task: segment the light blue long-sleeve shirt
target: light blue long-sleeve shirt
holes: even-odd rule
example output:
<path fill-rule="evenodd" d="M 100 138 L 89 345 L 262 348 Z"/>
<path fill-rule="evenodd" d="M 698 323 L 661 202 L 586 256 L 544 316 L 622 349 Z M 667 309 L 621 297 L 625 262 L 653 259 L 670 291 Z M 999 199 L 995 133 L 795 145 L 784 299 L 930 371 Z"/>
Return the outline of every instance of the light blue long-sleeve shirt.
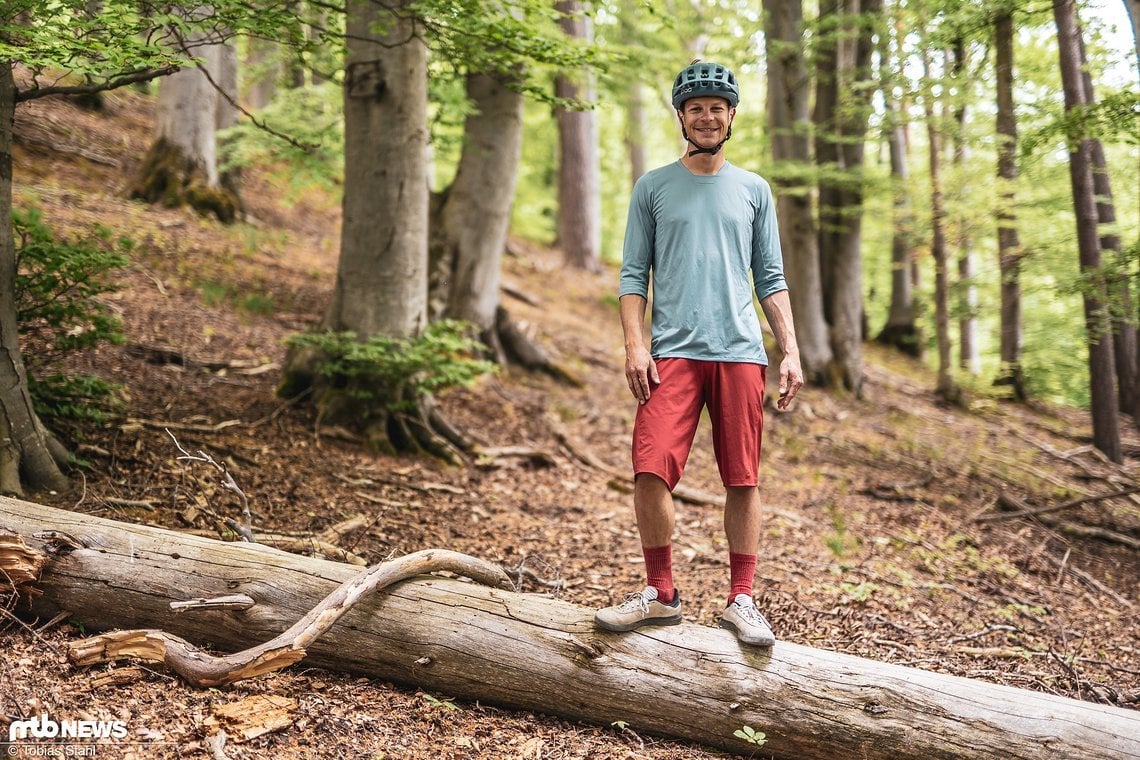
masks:
<path fill-rule="evenodd" d="M 648 298 L 650 282 L 653 286 L 651 352 L 655 359 L 672 357 L 733 362 L 768 363 L 752 292 L 759 300 L 786 288 L 774 198 L 767 181 L 753 173 L 726 163 L 715 176 L 693 175 L 679 160 L 642 175 L 633 188 L 625 237 L 618 297 L 633 294 Z"/>

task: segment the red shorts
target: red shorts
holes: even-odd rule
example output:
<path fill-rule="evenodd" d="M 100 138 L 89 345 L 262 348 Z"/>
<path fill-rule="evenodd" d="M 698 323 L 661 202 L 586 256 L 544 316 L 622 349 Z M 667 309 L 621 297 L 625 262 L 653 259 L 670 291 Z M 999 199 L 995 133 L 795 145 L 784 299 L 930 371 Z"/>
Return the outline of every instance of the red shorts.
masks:
<path fill-rule="evenodd" d="M 705 361 L 677 358 L 664 358 L 655 361 L 661 383 L 652 387 L 648 403 L 638 405 L 633 434 L 633 464 L 635 474 L 650 473 L 657 475 L 673 490 L 681 478 L 694 438 L 703 407 L 708 406 L 711 421 L 714 451 L 723 484 L 727 486 L 757 486 L 763 425 L 763 407 L 766 367 L 758 364 Z"/>

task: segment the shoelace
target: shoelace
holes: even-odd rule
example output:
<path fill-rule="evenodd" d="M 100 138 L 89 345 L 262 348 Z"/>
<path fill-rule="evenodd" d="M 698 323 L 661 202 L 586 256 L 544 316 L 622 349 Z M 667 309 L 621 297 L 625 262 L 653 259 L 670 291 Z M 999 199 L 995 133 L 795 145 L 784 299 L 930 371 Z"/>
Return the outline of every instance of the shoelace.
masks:
<path fill-rule="evenodd" d="M 648 601 L 644 595 L 644 591 L 629 593 L 625 599 L 619 607 L 620 612 L 631 612 L 638 610 L 648 612 Z"/>
<path fill-rule="evenodd" d="M 762 625 L 770 629 L 770 625 L 766 619 L 754 605 L 735 603 L 739 613 L 748 623 L 755 625 Z"/>

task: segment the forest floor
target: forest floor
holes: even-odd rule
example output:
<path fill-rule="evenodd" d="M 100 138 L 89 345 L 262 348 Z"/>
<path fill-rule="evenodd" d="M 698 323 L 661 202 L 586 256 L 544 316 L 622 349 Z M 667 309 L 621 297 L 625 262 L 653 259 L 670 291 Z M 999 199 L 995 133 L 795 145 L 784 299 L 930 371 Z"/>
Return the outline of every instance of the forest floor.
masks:
<path fill-rule="evenodd" d="M 365 520 L 335 541 L 371 562 L 429 547 L 450 548 L 514 568 L 524 561 L 546 579 L 562 581 L 556 596 L 587 608 L 608 605 L 644 583 L 630 495 L 611 475 L 584 465 L 555 435 L 561 428 L 611 467 L 626 468 L 634 405 L 625 387 L 613 268 L 591 275 L 562 269 L 558 252 L 516 240 L 504 265 L 504 304 L 584 385 L 576 387 L 509 368 L 440 400 L 445 415 L 485 446 L 527 445 L 550 453 L 550 464 L 513 460 L 492 468 L 448 466 L 428 459 L 379 455 L 316 425 L 313 408 L 275 396 L 286 336 L 314 325 L 333 291 L 340 207 L 317 192 L 291 199 L 270 176 L 251 173 L 244 180 L 251 221 L 227 227 L 179 209 L 162 209 L 126 200 L 123 190 L 149 145 L 152 102 L 137 92 L 109 93 L 102 115 L 50 98 L 17 108 L 15 170 L 17 207 L 37 206 L 61 235 L 101 224 L 133 239 L 138 249 L 109 302 L 124 321 L 127 342 L 70 358 L 66 368 L 121 383 L 124 406 L 110 423 L 61 425 L 58 431 L 83 461 L 71 492 L 28 495 L 51 506 L 182 530 L 213 528 L 210 513 L 237 516 L 240 506 L 205 473 L 179 461 L 167 427 L 184 447 L 224 460 L 253 505 L 257 529 L 311 536 L 359 515 Z M 862 398 L 807 387 L 789 412 L 767 411 L 761 491 L 768 507 L 756 583 L 756 599 L 783 641 L 1076 698 L 1134 707 L 1139 704 L 1140 502 L 1135 496 L 1093 500 L 1037 516 L 1009 516 L 1009 504 L 1038 509 L 1137 485 L 1140 441 L 1130 419 L 1122 419 L 1129 459 L 1120 467 L 1092 451 L 1087 414 L 1073 410 L 1011 404 L 974 390 L 964 406 L 945 405 L 932 392 L 934 377 L 922 364 L 867 344 Z M 298 665 L 282 672 L 222 689 L 193 689 L 159 670 L 125 665 L 73 671 L 62 653 L 83 632 L 72 621 L 34 632 L 9 620 L 0 636 L 0 723 L 34 715 L 127 720 L 144 745 L 122 752 L 135 757 L 206 757 L 219 709 L 261 693 L 294 698 L 285 727 L 224 749 L 228 757 L 525 758 L 712 758 L 720 752 L 636 733 L 636 726 L 579 724 Z M 727 592 L 727 553 L 719 508 L 678 502 L 676 575 L 692 622 L 714 626 Z M 704 423 L 682 482 L 708 492 L 720 489 Z"/>

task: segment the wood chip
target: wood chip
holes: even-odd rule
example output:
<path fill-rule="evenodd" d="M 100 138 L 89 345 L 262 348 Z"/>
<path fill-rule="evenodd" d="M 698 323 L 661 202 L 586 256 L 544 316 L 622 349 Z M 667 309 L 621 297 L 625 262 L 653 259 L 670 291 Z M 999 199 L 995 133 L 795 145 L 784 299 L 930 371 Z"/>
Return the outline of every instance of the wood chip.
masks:
<path fill-rule="evenodd" d="M 204 721 L 204 725 L 211 734 L 221 730 L 225 731 L 230 740 L 236 743 L 242 743 L 271 732 L 287 728 L 293 724 L 293 715 L 297 707 L 297 700 L 282 696 L 281 695 L 252 695 L 241 700 L 218 707 L 212 715 Z"/>

